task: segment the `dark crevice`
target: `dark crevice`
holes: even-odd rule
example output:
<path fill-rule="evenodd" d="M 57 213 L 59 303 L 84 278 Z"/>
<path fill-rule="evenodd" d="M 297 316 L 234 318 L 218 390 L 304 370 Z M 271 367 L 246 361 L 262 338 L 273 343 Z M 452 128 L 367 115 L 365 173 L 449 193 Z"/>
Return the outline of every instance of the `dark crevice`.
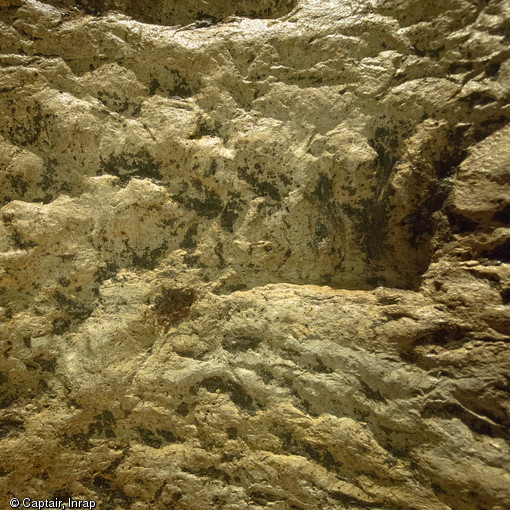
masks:
<path fill-rule="evenodd" d="M 503 262 L 510 262 L 510 239 L 506 239 L 505 241 L 491 249 L 481 252 L 480 257 L 485 258 L 491 260 L 497 260 Z"/>
<path fill-rule="evenodd" d="M 121 12 L 140 22 L 168 26 L 193 24 L 193 29 L 207 28 L 226 19 L 230 16 L 239 16 L 251 18 L 277 18 L 289 13 L 297 5 L 297 0 L 212 0 L 205 2 L 198 0 L 190 0 L 186 2 L 180 2 L 176 0 L 46 0 L 46 3 L 62 8 L 77 8 L 85 14 L 96 16 L 102 16 L 112 12 Z"/>

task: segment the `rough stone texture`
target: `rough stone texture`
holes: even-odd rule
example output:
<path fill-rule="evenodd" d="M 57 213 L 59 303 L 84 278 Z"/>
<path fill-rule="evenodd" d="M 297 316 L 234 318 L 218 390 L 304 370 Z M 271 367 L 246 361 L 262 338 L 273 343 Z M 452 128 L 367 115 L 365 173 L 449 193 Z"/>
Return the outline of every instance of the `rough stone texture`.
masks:
<path fill-rule="evenodd" d="M 101 509 L 348 509 L 504 510 L 510 508 L 510 238 L 510 3 L 506 0 L 405 0 L 193 1 L 0 0 L 0 344 L 0 506 L 7 507 L 9 497 L 95 499 Z"/>

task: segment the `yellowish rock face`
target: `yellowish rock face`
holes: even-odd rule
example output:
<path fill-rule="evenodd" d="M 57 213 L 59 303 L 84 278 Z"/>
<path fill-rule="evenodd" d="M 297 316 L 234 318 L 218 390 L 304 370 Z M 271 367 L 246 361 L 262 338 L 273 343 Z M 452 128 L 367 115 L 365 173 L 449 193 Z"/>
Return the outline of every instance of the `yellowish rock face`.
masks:
<path fill-rule="evenodd" d="M 0 506 L 7 509 L 13 497 L 23 505 L 45 500 L 95 502 L 98 509 L 338 509 L 503 510 L 510 506 L 509 390 L 510 290 L 510 109 L 509 10 L 507 1 L 281 0 L 252 1 L 0 0 L 0 379 Z"/>

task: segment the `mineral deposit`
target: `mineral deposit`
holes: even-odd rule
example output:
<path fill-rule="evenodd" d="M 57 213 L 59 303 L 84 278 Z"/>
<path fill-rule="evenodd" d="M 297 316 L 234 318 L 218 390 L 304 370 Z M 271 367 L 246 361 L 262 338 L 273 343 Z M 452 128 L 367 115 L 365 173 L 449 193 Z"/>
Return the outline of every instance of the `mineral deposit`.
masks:
<path fill-rule="evenodd" d="M 0 0 L 0 507 L 7 508 L 11 499 L 95 501 L 99 510 L 338 510 L 507 510 L 510 506 L 510 2 L 501 0 Z"/>

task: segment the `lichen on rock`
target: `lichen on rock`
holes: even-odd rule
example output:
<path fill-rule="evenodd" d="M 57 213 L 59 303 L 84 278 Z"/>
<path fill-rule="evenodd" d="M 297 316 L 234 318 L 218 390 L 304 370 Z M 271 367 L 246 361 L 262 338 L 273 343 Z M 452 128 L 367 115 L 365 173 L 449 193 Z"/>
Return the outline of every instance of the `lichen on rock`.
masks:
<path fill-rule="evenodd" d="M 509 304 L 510 112 L 509 10 L 506 0 L 358 0 L 176 1 L 0 0 L 0 359 L 0 489 L 6 505 L 10 498 L 95 500 L 101 509 L 316 509 L 341 509 L 505 510 L 510 502 Z"/>

